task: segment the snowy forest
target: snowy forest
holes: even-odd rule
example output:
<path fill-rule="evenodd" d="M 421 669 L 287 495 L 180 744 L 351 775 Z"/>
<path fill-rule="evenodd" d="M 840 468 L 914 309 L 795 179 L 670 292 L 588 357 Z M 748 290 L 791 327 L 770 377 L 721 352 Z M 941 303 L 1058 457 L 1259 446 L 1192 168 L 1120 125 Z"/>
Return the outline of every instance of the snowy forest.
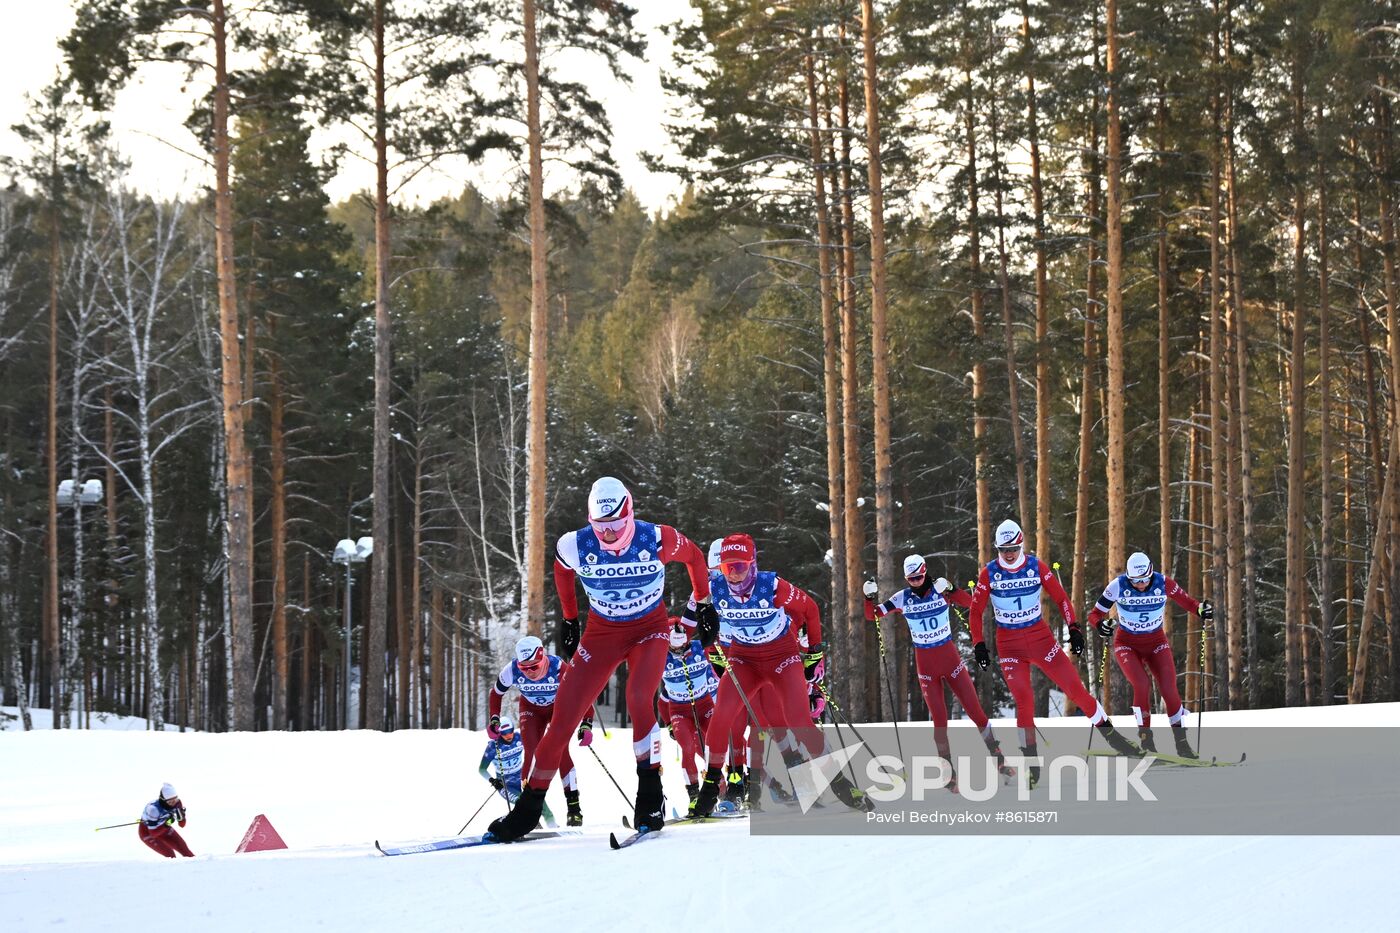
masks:
<path fill-rule="evenodd" d="M 553 639 L 560 618 L 550 570 L 557 535 L 583 525 L 588 485 L 605 473 L 629 484 L 641 519 L 672 524 L 700 544 L 738 530 L 756 538 L 760 564 L 808 590 L 822 607 L 830 694 L 856 720 L 925 718 L 904 623 L 863 620 L 861 582 L 895 590 L 906 553 L 962 586 L 993 556 L 991 529 L 1014 516 L 1034 553 L 1056 563 L 1080 618 L 1136 549 L 1217 609 L 1210 630 L 1178 610 L 1167 620 L 1188 706 L 1207 710 L 1400 699 L 1400 384 L 1394 188 L 1400 33 L 1395 5 L 1365 0 L 787 0 L 697 0 L 670 32 L 668 151 L 645 155 L 685 192 L 663 210 L 647 211 L 618 170 L 609 119 L 589 76 L 620 74 L 647 49 L 630 6 L 609 0 L 81 0 L 55 83 L 29 100 L 21 153 L 0 164 L 0 680 L 2 705 L 62 709 L 53 725 L 79 729 L 105 711 L 203 730 L 480 727 L 486 693 L 520 633 Z M 108 128 L 114 97 L 139 73 L 185 87 L 200 192 L 167 200 L 138 190 Z M 399 196 L 419 172 L 492 159 L 512 169 L 496 194 L 465 169 L 459 193 L 427 204 Z M 1093 634 L 1081 663 L 1087 682 L 1124 710 L 1123 685 Z M 375 187 L 333 204 L 325 185 L 347 159 L 374 165 Z M 337 541 L 367 539 L 368 560 L 336 559 Z M 673 567 L 668 594 L 678 615 L 690 586 Z M 1002 697 L 1000 678 L 979 676 L 987 703 Z"/>

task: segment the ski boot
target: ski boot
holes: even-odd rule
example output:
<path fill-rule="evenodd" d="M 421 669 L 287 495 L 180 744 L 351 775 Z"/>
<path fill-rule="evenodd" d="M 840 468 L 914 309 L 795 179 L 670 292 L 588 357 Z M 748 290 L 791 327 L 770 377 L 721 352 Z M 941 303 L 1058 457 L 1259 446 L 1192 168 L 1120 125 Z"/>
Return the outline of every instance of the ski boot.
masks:
<path fill-rule="evenodd" d="M 1003 776 L 1009 777 L 1014 775 L 1014 769 L 1006 764 L 1005 758 L 998 741 L 995 737 L 989 734 L 984 736 L 984 742 L 989 753 L 995 760 L 998 773 Z"/>
<path fill-rule="evenodd" d="M 764 775 L 750 770 L 746 783 L 746 801 L 748 809 L 753 812 L 761 812 L 763 808 Z"/>
<path fill-rule="evenodd" d="M 1139 744 L 1143 752 L 1156 754 L 1157 750 L 1155 746 L 1155 742 L 1152 731 L 1150 727 L 1139 727 L 1138 732 Z"/>
<path fill-rule="evenodd" d="M 566 823 L 567 827 L 577 827 L 582 826 L 583 821 L 579 798 L 579 790 L 565 788 L 565 794 L 567 806 Z"/>
<path fill-rule="evenodd" d="M 767 783 L 767 787 L 774 800 L 781 804 L 788 805 L 792 805 L 797 803 L 795 796 L 790 792 L 775 778 L 769 777 Z"/>
<path fill-rule="evenodd" d="M 508 814 L 492 821 L 488 828 L 489 833 L 499 842 L 511 842 L 517 840 L 536 828 L 540 821 L 545 801 L 545 789 L 526 786 Z"/>
<path fill-rule="evenodd" d="M 861 812 L 869 812 L 874 809 L 873 803 L 864 792 L 851 783 L 843 773 L 837 773 L 830 783 L 830 788 L 840 802 L 852 809 Z"/>
<path fill-rule="evenodd" d="M 695 813 L 696 800 L 699 793 L 699 781 L 686 784 L 686 788 L 689 801 L 687 813 L 687 817 L 693 817 Z"/>
<path fill-rule="evenodd" d="M 721 769 L 716 766 L 711 766 L 707 770 L 701 783 L 697 796 L 690 809 L 691 816 L 698 818 L 710 817 L 719 799 L 720 787 L 725 779 Z"/>
<path fill-rule="evenodd" d="M 1186 728 L 1179 723 L 1174 723 L 1171 728 L 1175 742 L 1177 755 L 1183 758 L 1192 759 L 1198 759 L 1198 754 L 1190 747 Z"/>
<path fill-rule="evenodd" d="M 647 763 L 639 763 L 637 767 L 638 781 L 638 788 L 635 805 L 633 826 L 637 830 L 660 831 L 664 824 L 664 796 L 662 788 L 660 770 Z"/>
<path fill-rule="evenodd" d="M 1034 789 L 1038 784 L 1041 774 L 1041 767 L 1038 765 L 1027 765 L 1028 777 L 1028 781 L 1027 785 L 1028 789 Z M 1038 753 L 1036 745 L 1025 746 L 1020 747 L 1023 757 L 1028 759 L 1036 757 Z"/>
<path fill-rule="evenodd" d="M 723 800 L 734 803 L 737 807 L 747 798 L 748 782 L 748 775 L 742 767 L 735 767 L 730 770 L 727 779 L 727 785 Z"/>
<path fill-rule="evenodd" d="M 1110 747 L 1119 754 L 1128 757 L 1143 757 L 1144 750 L 1128 740 L 1112 726 L 1113 725 L 1106 719 L 1096 726 Z"/>

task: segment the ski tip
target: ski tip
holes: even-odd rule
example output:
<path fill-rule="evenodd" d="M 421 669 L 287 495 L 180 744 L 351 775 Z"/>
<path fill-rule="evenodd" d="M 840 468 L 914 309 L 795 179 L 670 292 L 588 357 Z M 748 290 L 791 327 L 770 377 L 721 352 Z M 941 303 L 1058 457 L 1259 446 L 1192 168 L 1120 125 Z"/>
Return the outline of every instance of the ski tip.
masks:
<path fill-rule="evenodd" d="M 1247 753 L 1242 753 L 1239 759 L 1240 763 L 1244 763 L 1247 758 Z"/>
<path fill-rule="evenodd" d="M 385 854 L 378 840 L 375 840 L 374 843 L 375 848 L 381 855 Z"/>
<path fill-rule="evenodd" d="M 615 833 L 609 832 L 609 843 L 611 849 L 616 850 L 622 848 L 616 837 Z"/>

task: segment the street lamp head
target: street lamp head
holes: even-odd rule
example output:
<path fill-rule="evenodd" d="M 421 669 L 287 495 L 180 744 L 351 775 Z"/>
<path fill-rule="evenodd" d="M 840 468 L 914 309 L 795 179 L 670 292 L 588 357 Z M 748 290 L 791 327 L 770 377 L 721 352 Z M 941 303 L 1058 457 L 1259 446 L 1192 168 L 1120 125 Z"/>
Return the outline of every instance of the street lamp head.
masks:
<path fill-rule="evenodd" d="M 366 559 L 373 553 L 374 545 L 374 541 L 372 537 L 368 536 L 363 536 L 355 544 L 355 549 L 356 559 L 361 561 Z"/>
<path fill-rule="evenodd" d="M 338 542 L 335 548 L 333 556 L 333 561 L 341 563 L 348 563 L 355 559 L 355 553 L 356 547 L 355 542 L 347 538 Z"/>
<path fill-rule="evenodd" d="M 101 480 L 91 479 L 84 482 L 79 486 L 72 480 L 64 480 L 60 482 L 57 492 L 58 503 L 68 506 L 80 504 L 91 505 L 101 501 L 103 494 L 103 486 Z"/>

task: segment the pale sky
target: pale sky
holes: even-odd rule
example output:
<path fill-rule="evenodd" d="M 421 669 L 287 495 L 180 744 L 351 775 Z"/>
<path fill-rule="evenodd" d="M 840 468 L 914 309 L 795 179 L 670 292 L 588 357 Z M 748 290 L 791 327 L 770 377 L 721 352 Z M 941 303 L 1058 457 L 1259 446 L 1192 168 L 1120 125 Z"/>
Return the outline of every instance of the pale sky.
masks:
<path fill-rule="evenodd" d="M 688 0 L 631 0 L 639 10 L 635 25 L 649 39 L 645 61 L 630 63 L 632 86 L 623 86 L 606 75 L 582 78 L 594 86 L 607 107 L 614 130 L 613 153 L 625 180 L 649 209 L 661 208 L 681 190 L 674 177 L 649 173 L 638 158 L 642 151 L 660 152 L 669 149 L 662 125 L 668 105 L 659 81 L 659 70 L 670 65 L 670 47 L 657 28 L 682 17 L 689 8 Z M 131 174 L 136 187 L 156 193 L 175 194 L 208 182 L 205 166 L 179 149 L 194 150 L 197 143 L 182 127 L 191 106 L 167 71 L 149 81 L 136 83 L 122 93 L 111 116 L 117 146 L 132 164 Z M 26 109 L 25 94 L 35 94 L 52 81 L 62 57 L 55 43 L 72 28 L 74 0 L 0 0 L 0 16 L 6 35 L 0 62 L 0 154 L 21 155 L 24 145 L 9 128 L 23 118 Z M 472 181 L 489 194 L 503 193 L 502 179 L 512 168 L 503 162 L 489 163 L 479 166 L 452 165 L 419 176 L 407 190 L 408 197 L 419 200 L 457 193 L 465 181 Z M 373 185 L 372 166 L 354 158 L 345 160 L 328 190 L 333 201 Z"/>

